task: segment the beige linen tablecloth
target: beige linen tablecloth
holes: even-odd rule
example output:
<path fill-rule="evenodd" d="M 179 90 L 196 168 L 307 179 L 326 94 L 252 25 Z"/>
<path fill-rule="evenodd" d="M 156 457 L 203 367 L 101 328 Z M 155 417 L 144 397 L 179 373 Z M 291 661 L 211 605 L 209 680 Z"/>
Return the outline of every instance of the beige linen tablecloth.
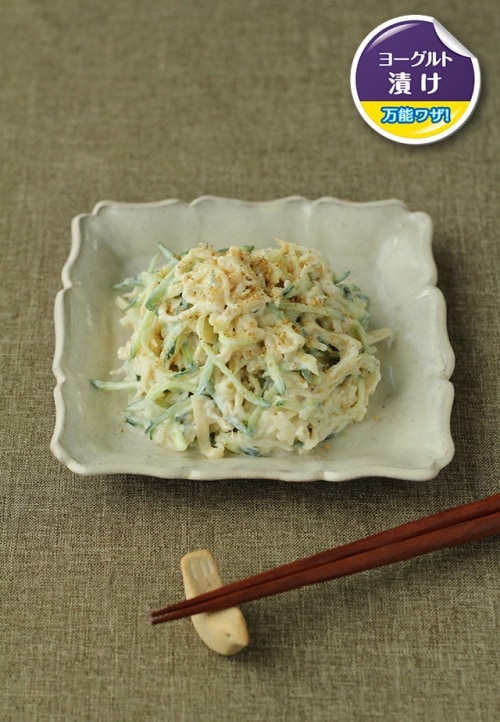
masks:
<path fill-rule="evenodd" d="M 500 719 L 499 584 L 499 540 L 495 538 L 244 606 L 252 645 L 230 660 L 211 653 L 197 638 L 188 619 L 155 629 L 149 625 L 149 610 L 183 595 L 178 560 L 189 550 L 206 546 L 213 551 L 227 582 L 444 508 L 499 491 L 498 423 L 499 121 L 499 15 L 494 2 L 362 2 L 279 0 L 141 0 L 4 0 L 0 9 L 0 181 L 2 434 L 1 438 L 0 719 L 9 721 L 282 720 L 493 722 Z M 452 418 L 456 457 L 433 481 L 418 483 L 373 477 L 344 483 L 295 484 L 260 480 L 199 482 L 128 476 L 77 477 L 56 460 L 48 450 L 55 419 L 53 399 L 53 303 L 69 248 L 69 220 L 104 198 L 138 202 L 174 197 L 189 201 L 203 194 L 262 201 L 298 193 L 312 199 L 327 195 L 360 202 L 395 197 L 432 216 L 439 285 L 447 300 L 449 335 L 456 354 L 455 401 Z M 479 57 L 483 76 L 482 96 L 470 122 L 452 138 L 424 147 L 409 147 L 381 138 L 359 117 L 350 95 L 349 68 L 358 45 L 374 27 L 395 16 L 416 12 L 433 15 Z"/>

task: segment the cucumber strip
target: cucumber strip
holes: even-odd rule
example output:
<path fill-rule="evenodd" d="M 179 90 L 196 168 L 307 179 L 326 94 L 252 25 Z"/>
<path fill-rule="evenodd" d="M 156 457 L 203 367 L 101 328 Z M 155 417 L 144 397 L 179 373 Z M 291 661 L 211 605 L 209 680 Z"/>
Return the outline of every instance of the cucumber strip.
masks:
<path fill-rule="evenodd" d="M 231 415 L 226 417 L 226 421 L 230 424 L 236 429 L 249 436 L 252 436 L 250 430 L 244 422 L 236 416 Z"/>
<path fill-rule="evenodd" d="M 155 403 L 161 399 L 162 395 L 169 391 L 175 393 L 192 393 L 195 391 L 196 387 L 189 378 L 179 380 L 179 378 L 174 374 L 163 379 L 151 387 L 146 394 L 145 398 L 154 402 Z"/>
<path fill-rule="evenodd" d="M 349 277 L 351 272 L 349 270 L 345 272 L 340 276 L 338 278 L 335 273 L 333 274 L 334 282 L 337 286 Z"/>
<path fill-rule="evenodd" d="M 172 377 L 173 379 L 177 379 L 184 376 L 189 375 L 197 371 L 199 371 L 199 367 L 195 364 L 193 362 L 193 364 L 186 368 L 180 371 L 172 373 Z"/>
<path fill-rule="evenodd" d="M 164 300 L 174 275 L 175 267 L 161 280 L 145 301 L 145 307 L 149 310 L 156 311 Z"/>
<path fill-rule="evenodd" d="M 151 440 L 154 431 L 159 425 L 175 417 L 177 413 L 184 412 L 190 405 L 190 401 L 185 399 L 177 402 L 160 414 L 147 425 L 145 432 Z"/>
<path fill-rule="evenodd" d="M 343 319 L 344 315 L 340 309 L 336 309 L 326 304 L 322 306 L 314 307 L 310 305 L 284 299 L 280 301 L 279 308 L 290 313 L 292 312 L 297 315 L 305 313 L 309 313 L 315 316 L 325 316 L 334 318 L 339 320 Z"/>
<path fill-rule="evenodd" d="M 170 439 L 174 445 L 176 451 L 184 451 L 188 448 L 188 444 L 183 433 L 181 424 L 175 420 L 174 422 L 169 424 L 168 429 Z"/>
<path fill-rule="evenodd" d="M 262 455 L 259 449 L 258 449 L 254 447 L 240 447 L 240 451 L 246 455 L 257 457 L 259 457 Z"/>
<path fill-rule="evenodd" d="M 266 353 L 266 362 L 267 368 L 269 375 L 274 383 L 279 394 L 283 394 L 286 390 L 286 385 L 280 370 L 278 362 L 275 356 L 268 350 Z"/>
<path fill-rule="evenodd" d="M 295 296 L 300 295 L 311 289 L 314 284 L 309 274 L 301 276 L 299 280 L 293 283 L 285 289 L 282 295 L 282 298 L 289 298 Z"/>
<path fill-rule="evenodd" d="M 112 288 L 118 290 L 131 290 L 137 286 L 142 286 L 143 284 L 141 281 L 140 277 L 131 277 L 125 279 L 122 281 L 113 285 Z"/>
<path fill-rule="evenodd" d="M 178 259 L 174 252 L 161 242 L 159 242 L 158 247 L 160 251 L 166 260 L 170 262 L 175 261 L 177 263 Z"/>
<path fill-rule="evenodd" d="M 217 357 L 205 342 L 201 341 L 202 345 L 207 356 L 227 378 L 229 378 L 235 387 L 247 401 L 255 405 L 269 408 L 270 403 L 263 398 L 258 396 L 245 387 L 237 377 L 227 366 L 222 360 Z"/>
<path fill-rule="evenodd" d="M 157 317 L 153 311 L 146 310 L 144 315 L 132 338 L 130 349 L 130 359 L 134 359 L 137 355 L 141 347 L 147 346 L 150 340 L 154 330 L 154 326 Z"/>
<path fill-rule="evenodd" d="M 215 366 L 212 360 L 206 362 L 201 373 L 197 389 L 195 393 L 199 395 L 212 397 L 214 389 L 213 385 L 211 382 L 211 376 Z"/>
<path fill-rule="evenodd" d="M 185 370 L 197 369 L 198 367 L 194 360 L 193 348 L 190 342 L 187 340 L 181 345 L 181 354 L 184 362 Z"/>
<path fill-rule="evenodd" d="M 156 268 L 159 255 L 160 254 L 156 253 L 151 260 L 150 264 L 148 268 L 148 273 L 154 273 L 154 272 Z"/>
<path fill-rule="evenodd" d="M 123 390 L 136 390 L 139 385 L 139 381 L 105 381 L 97 379 L 90 379 L 91 384 L 95 387 L 99 389 L 108 391 Z"/>

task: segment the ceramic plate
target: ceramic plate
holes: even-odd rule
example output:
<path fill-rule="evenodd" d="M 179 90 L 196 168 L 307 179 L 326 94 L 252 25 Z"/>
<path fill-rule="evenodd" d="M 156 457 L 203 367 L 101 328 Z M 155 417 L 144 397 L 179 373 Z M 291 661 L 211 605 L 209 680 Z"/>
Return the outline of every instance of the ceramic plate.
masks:
<path fill-rule="evenodd" d="M 79 474 L 138 474 L 166 478 L 214 479 L 229 478 L 264 478 L 295 481 L 325 480 L 338 481 L 368 476 L 381 476 L 412 480 L 432 479 L 452 458 L 454 450 L 449 424 L 454 390 L 449 380 L 455 363 L 447 334 L 445 300 L 436 286 L 437 274 L 431 248 L 432 224 L 428 214 L 410 211 L 400 201 L 392 200 L 363 204 L 324 198 L 313 201 L 298 197 L 262 202 L 249 202 L 205 196 L 189 204 L 175 199 L 149 204 L 129 204 L 106 201 L 99 203 L 91 213 L 73 218 L 71 252 L 62 272 L 63 289 L 57 295 L 55 305 L 56 350 L 54 358 L 56 421 L 51 447 L 56 457 Z M 194 450 L 180 453 L 163 449 L 121 420 L 126 395 L 99 392 L 90 384 L 89 378 L 108 378 L 109 371 L 117 367 L 116 349 L 125 341 L 112 285 L 148 266 L 160 240 L 177 252 L 203 242 L 219 247 L 250 244 L 260 247 L 272 246 L 276 238 L 317 248 L 327 256 L 338 275 L 349 269 L 352 279 L 371 299 L 372 327 L 392 327 L 395 340 L 379 344 L 382 378 L 363 421 L 347 428 L 343 434 L 307 455 L 292 454 L 269 457 L 229 456 L 220 460 L 207 460 Z"/>

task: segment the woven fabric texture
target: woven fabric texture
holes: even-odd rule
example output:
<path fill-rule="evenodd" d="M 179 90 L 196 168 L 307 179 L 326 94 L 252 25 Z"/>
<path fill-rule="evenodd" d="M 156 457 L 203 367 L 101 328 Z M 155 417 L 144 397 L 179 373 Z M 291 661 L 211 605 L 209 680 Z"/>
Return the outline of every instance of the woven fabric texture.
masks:
<path fill-rule="evenodd" d="M 499 15 L 494 1 L 419 3 L 418 13 L 433 15 L 478 56 L 483 76 L 483 90 L 475 114 L 463 129 L 445 141 L 417 148 L 380 138 L 358 115 L 350 94 L 349 69 L 359 43 L 378 23 L 417 10 L 408 0 L 354 3 L 337 0 L 141 0 L 4 0 L 0 13 L 0 240 L 2 253 L 0 295 L 1 436 L 0 441 L 0 719 L 11 722 L 130 721 L 210 722 L 235 720 L 369 722 L 493 722 L 500 718 L 499 539 L 495 538 L 250 604 L 245 607 L 251 646 L 230 660 L 213 654 L 198 639 L 189 620 L 152 628 L 148 612 L 183 595 L 178 561 L 187 551 L 204 546 L 212 550 L 227 582 L 439 510 L 495 493 L 499 490 L 498 405 L 499 154 L 500 150 Z M 69 220 L 104 199 L 139 202 L 175 197 L 188 201 L 205 194 L 259 201 L 297 194 L 313 199 L 326 195 L 361 202 L 393 197 L 432 216 L 439 285 L 447 300 L 449 334 L 456 356 L 452 429 L 456 457 L 435 479 L 420 484 L 373 477 L 339 484 L 262 481 L 164 481 L 131 475 L 76 477 L 49 453 L 54 424 L 52 359 L 54 351 L 53 304 L 69 249 Z"/>

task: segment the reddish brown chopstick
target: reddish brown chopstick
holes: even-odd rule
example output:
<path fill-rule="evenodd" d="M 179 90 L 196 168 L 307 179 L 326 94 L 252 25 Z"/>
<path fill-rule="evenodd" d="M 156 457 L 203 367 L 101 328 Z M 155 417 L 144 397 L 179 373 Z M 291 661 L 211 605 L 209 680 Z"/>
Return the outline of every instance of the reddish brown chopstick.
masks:
<path fill-rule="evenodd" d="M 181 601 L 152 613 L 152 623 L 157 624 L 208 611 L 214 611 L 308 585 L 338 578 L 442 549 L 473 541 L 500 533 L 500 493 L 478 501 L 460 506 L 408 523 L 342 546 L 324 551 L 320 553 L 247 578 L 193 598 Z"/>

